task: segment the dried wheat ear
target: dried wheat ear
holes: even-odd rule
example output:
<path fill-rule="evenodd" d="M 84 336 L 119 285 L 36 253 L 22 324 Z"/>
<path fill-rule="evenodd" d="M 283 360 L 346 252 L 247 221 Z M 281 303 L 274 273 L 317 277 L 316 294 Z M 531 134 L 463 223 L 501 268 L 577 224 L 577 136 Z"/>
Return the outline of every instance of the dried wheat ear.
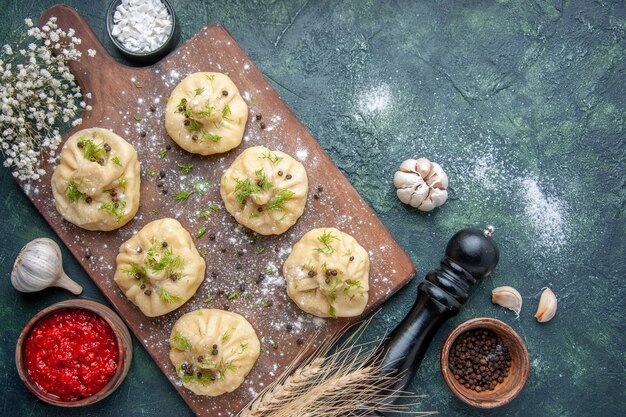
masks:
<path fill-rule="evenodd" d="M 399 392 L 392 389 L 399 376 L 384 373 L 381 368 L 383 356 L 379 348 L 380 344 L 375 342 L 363 343 L 359 341 L 372 318 L 359 324 L 353 333 L 342 343 L 335 348 L 333 347 L 349 329 L 328 340 L 308 359 L 297 365 L 311 348 L 319 333 L 313 336 L 281 376 L 263 391 L 239 413 L 237 417 L 311 417 L 368 416 L 373 412 L 384 413 L 399 413 L 424 416 L 434 412 L 412 412 L 408 409 L 417 404 L 416 399 L 422 397 L 406 392 Z M 402 404 L 393 404 L 394 399 L 403 399 Z"/>

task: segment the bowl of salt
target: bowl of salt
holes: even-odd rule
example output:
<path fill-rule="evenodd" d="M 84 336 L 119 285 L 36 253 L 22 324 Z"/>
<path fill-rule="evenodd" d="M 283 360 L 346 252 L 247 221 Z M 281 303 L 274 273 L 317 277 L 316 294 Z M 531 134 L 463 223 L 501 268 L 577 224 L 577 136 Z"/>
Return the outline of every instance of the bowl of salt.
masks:
<path fill-rule="evenodd" d="M 171 51 L 177 40 L 177 28 L 175 11 L 168 0 L 114 0 L 108 8 L 106 22 L 107 32 L 111 40 L 123 55 L 134 61 L 146 64 L 150 64 L 155 62 Z"/>

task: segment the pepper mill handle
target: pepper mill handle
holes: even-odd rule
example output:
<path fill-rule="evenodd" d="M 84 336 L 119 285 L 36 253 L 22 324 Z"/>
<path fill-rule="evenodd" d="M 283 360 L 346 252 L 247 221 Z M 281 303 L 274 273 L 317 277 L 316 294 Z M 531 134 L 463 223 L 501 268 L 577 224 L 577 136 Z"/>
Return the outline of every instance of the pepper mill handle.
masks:
<path fill-rule="evenodd" d="M 411 310 L 403 320 L 391 333 L 379 348 L 383 356 L 382 365 L 383 372 L 398 376 L 399 380 L 390 390 L 404 391 L 418 368 L 435 334 L 445 321 L 457 314 L 469 297 L 469 290 L 475 283 L 491 274 L 497 265 L 499 258 L 499 250 L 492 237 L 494 230 L 493 226 L 487 226 L 485 230 L 469 228 L 457 232 L 448 242 L 445 255 L 438 268 L 428 273 L 424 281 L 419 285 L 417 298 Z"/>

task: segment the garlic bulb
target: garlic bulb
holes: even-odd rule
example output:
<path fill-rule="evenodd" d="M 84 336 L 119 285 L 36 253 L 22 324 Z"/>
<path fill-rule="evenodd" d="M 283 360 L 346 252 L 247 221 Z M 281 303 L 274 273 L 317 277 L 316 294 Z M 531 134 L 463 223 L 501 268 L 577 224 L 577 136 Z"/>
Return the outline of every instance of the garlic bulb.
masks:
<path fill-rule="evenodd" d="M 501 306 L 509 309 L 513 311 L 518 315 L 520 314 L 522 305 L 522 298 L 519 292 L 515 288 L 508 286 L 503 286 L 492 289 L 492 303 L 497 304 Z"/>
<path fill-rule="evenodd" d="M 555 294 L 549 288 L 545 288 L 540 298 L 538 308 L 535 317 L 538 322 L 546 322 L 552 319 L 556 313 L 557 307 L 557 300 Z"/>
<path fill-rule="evenodd" d="M 24 292 L 36 292 L 52 286 L 64 288 L 76 295 L 80 294 L 83 290 L 81 286 L 68 277 L 63 270 L 61 250 L 55 241 L 47 238 L 39 238 L 30 242 L 22 248 L 15 262 L 11 276 L 11 281 L 14 288 L 19 291 Z"/>
<path fill-rule="evenodd" d="M 439 164 L 432 162 L 425 158 L 420 158 L 416 160 L 410 159 L 405 161 L 400 165 L 400 169 L 394 174 L 394 184 L 397 189 L 397 196 L 403 203 L 408 204 L 422 211 L 430 211 L 442 205 L 446 202 L 448 196 L 447 192 L 448 182 L 447 176 Z"/>

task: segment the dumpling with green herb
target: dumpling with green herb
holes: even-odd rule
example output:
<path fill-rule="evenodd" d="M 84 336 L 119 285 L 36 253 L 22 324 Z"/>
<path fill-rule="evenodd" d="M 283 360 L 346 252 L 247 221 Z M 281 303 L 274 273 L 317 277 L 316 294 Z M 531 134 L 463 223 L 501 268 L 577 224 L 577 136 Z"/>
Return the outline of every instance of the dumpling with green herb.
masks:
<path fill-rule="evenodd" d="M 51 182 L 55 205 L 60 214 L 68 221 L 84 229 L 98 231 L 109 231 L 122 227 L 134 217 L 139 208 L 140 190 L 140 168 L 136 151 L 132 145 L 116 134 L 108 130 L 99 128 L 90 128 L 79 131 L 66 140 L 60 154 L 60 161 L 54 171 Z"/>
<path fill-rule="evenodd" d="M 221 181 L 220 192 L 227 211 L 241 224 L 262 235 L 277 235 L 283 233 L 295 224 L 304 211 L 308 192 L 308 179 L 304 166 L 289 155 L 277 150 L 273 151 L 261 146 L 256 146 L 247 149 L 239 155 L 223 175 Z"/>
<path fill-rule="evenodd" d="M 218 309 L 200 309 L 186 314 L 179 318 L 173 327 L 170 338 L 170 359 L 185 387 L 198 395 L 216 396 L 233 391 L 240 386 L 254 365 L 260 353 L 260 342 L 252 325 L 242 315 Z"/>
<path fill-rule="evenodd" d="M 287 282 L 287 294 L 300 309 L 319 317 L 352 317 L 360 315 L 364 310 L 368 302 L 369 280 L 369 254 L 353 237 L 334 228 L 317 228 L 306 233 L 294 246 L 283 266 L 283 275 Z"/>
<path fill-rule="evenodd" d="M 169 135 L 180 147 L 189 152 L 204 155 L 208 155 L 226 152 L 238 146 L 242 140 L 248 116 L 248 108 L 232 80 L 225 74 L 214 72 L 198 72 L 188 76 L 179 83 L 172 92 L 167 102 L 165 120 L 166 129 Z"/>
<path fill-rule="evenodd" d="M 114 279 L 126 297 L 140 309 L 147 317 L 154 317 L 166 314 L 180 307 L 192 297 L 204 279 L 206 265 L 204 260 L 197 251 L 190 234 L 178 221 L 170 218 L 163 218 L 149 223 L 132 237 L 121 245 L 116 261 L 117 264 Z"/>

